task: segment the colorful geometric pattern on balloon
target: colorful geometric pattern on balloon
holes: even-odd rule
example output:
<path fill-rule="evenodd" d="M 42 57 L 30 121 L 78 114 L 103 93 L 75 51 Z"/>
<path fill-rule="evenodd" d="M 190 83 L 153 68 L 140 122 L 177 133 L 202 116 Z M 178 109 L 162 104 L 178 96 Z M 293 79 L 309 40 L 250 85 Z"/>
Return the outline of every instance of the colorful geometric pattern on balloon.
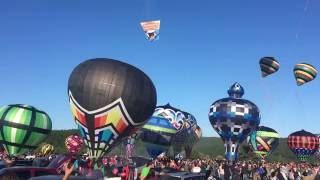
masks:
<path fill-rule="evenodd" d="M 288 144 L 289 148 L 301 149 L 305 149 L 314 150 L 318 148 L 319 146 L 319 142 L 317 138 L 318 137 L 306 136 L 289 136 L 288 139 Z"/>
<path fill-rule="evenodd" d="M 182 112 L 180 111 L 174 111 L 173 109 L 167 108 L 157 107 L 154 112 L 153 115 L 153 116 L 157 117 L 161 117 L 167 119 L 173 126 L 177 131 L 181 131 L 183 129 L 184 125 L 184 119 L 186 118 Z"/>
<path fill-rule="evenodd" d="M 225 155 L 227 159 L 232 161 L 237 159 L 238 146 L 252 131 L 256 129 L 260 122 L 260 113 L 258 108 L 256 105 L 249 101 L 241 98 L 244 93 L 244 89 L 242 87 L 239 83 L 234 83 L 228 90 L 229 97 L 221 99 L 215 102 L 210 106 L 209 115 L 209 119 L 211 124 L 215 130 L 221 137 L 225 144 Z"/>
<path fill-rule="evenodd" d="M 132 121 L 121 98 L 120 98 L 106 106 L 99 109 L 93 111 L 89 111 L 80 106 L 77 102 L 73 97 L 71 92 L 69 90 L 69 99 L 71 110 L 80 131 L 80 134 L 84 140 L 85 145 L 88 147 L 90 156 L 96 158 L 101 157 L 104 153 L 108 151 L 118 137 L 128 128 Z M 89 131 L 89 126 L 90 122 L 93 122 L 93 131 L 92 135 Z"/>
<path fill-rule="evenodd" d="M 287 140 L 287 144 L 290 150 L 302 161 L 303 161 L 307 158 L 312 155 L 318 150 L 319 146 L 319 142 L 318 137 L 313 134 L 309 132 L 302 130 L 300 131 L 295 132 L 291 134 L 290 134 Z"/>
<path fill-rule="evenodd" d="M 253 150 L 255 154 L 261 158 L 264 158 L 272 153 L 273 150 L 278 146 L 279 142 L 279 135 L 277 132 L 270 128 L 267 129 L 271 131 L 261 130 L 265 127 L 260 128 L 260 126 L 258 131 L 256 131 L 252 132 L 250 136 L 248 136 L 248 142 Z"/>
<path fill-rule="evenodd" d="M 3 106 L 0 110 L 0 142 L 6 151 L 11 155 L 15 155 L 22 154 L 28 151 L 36 148 L 38 144 L 42 142 L 47 136 L 51 132 L 52 126 L 51 120 L 48 115 L 44 112 L 33 107 L 28 105 L 17 104 L 13 105 Z"/>
<path fill-rule="evenodd" d="M 235 101 L 227 99 L 223 99 L 216 102 L 210 107 L 209 117 L 210 121 L 214 128 L 222 138 L 227 139 L 237 139 L 237 141 L 242 142 L 256 125 L 260 122 L 259 112 L 256 106 L 254 106 L 247 101 Z"/>

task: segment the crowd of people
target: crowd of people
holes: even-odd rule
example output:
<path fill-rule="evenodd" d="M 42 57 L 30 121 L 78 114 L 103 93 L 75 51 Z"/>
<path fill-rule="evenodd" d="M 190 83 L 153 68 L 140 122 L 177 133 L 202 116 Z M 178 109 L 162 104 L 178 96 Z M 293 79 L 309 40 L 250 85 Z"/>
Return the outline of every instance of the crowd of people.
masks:
<path fill-rule="evenodd" d="M 72 160 L 71 166 L 64 166 L 65 178 L 66 180 L 71 175 L 75 175 L 94 176 L 98 178 L 111 177 L 120 177 L 125 180 L 139 179 L 142 180 L 156 180 L 165 175 L 178 172 L 201 173 L 206 179 L 213 180 L 285 180 L 307 180 L 320 179 L 320 166 L 307 163 L 297 163 L 293 162 L 289 163 L 276 163 L 266 162 L 244 161 L 230 162 L 223 160 L 212 159 L 208 158 L 202 159 L 172 159 L 164 156 L 153 160 L 146 160 L 145 164 L 139 167 L 133 162 L 121 157 L 115 156 L 104 157 L 104 158 L 93 165 L 93 161 L 86 155 L 82 155 Z M 46 166 L 51 160 L 55 158 L 55 155 L 43 156 L 39 154 L 35 154 L 32 166 Z M 3 155 L 2 160 L 8 168 L 16 165 L 17 157 L 13 159 Z M 23 157 L 19 157 L 19 159 L 26 159 L 27 155 Z"/>

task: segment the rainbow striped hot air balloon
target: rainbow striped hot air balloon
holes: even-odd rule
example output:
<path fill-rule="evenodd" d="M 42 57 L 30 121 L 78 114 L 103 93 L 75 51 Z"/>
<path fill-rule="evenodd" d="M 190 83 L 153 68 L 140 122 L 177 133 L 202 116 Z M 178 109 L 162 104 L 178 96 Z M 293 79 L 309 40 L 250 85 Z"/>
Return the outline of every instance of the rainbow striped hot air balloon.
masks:
<path fill-rule="evenodd" d="M 51 120 L 47 114 L 43 111 L 39 110 L 32 106 L 19 104 L 4 106 L 0 109 L 0 142 L 9 155 L 18 155 L 34 149 L 42 142 L 46 139 L 52 128 L 52 124 Z"/>
<path fill-rule="evenodd" d="M 294 73 L 296 80 L 298 86 L 302 85 L 306 83 L 315 79 L 317 75 L 317 70 L 312 65 L 305 63 L 300 63 L 296 65 L 295 65 L 294 69 Z"/>
<path fill-rule="evenodd" d="M 274 73 L 279 70 L 280 66 L 279 62 L 273 57 L 265 57 L 261 58 L 259 62 L 261 71 L 262 77 L 266 77 L 267 76 Z"/>

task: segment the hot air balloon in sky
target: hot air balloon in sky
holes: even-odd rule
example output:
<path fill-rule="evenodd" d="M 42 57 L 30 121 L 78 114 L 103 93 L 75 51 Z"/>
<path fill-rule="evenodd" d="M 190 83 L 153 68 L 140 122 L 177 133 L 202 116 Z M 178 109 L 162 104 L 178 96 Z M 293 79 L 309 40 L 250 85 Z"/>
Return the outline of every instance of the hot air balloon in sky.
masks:
<path fill-rule="evenodd" d="M 159 34 L 160 26 L 160 20 L 155 20 L 157 21 L 148 21 L 142 22 L 140 23 L 143 30 L 147 39 L 150 41 L 152 41 L 159 40 L 159 36 L 160 32 Z"/>
<path fill-rule="evenodd" d="M 265 77 L 278 71 L 280 67 L 280 63 L 273 57 L 265 57 L 261 58 L 259 62 L 261 71 L 262 77 Z"/>
<path fill-rule="evenodd" d="M 45 112 L 34 107 L 29 105 L 16 104 L 12 105 L 4 106 L 0 108 L 0 124 L 1 122 L 0 131 L 0 142 L 5 150 L 10 155 L 18 155 L 34 149 L 41 143 L 45 140 L 52 129 L 52 123 L 50 117 Z"/>
<path fill-rule="evenodd" d="M 84 142 L 89 151 L 89 156 L 95 160 L 99 158 L 104 154 L 109 151 L 117 144 L 123 141 L 124 138 L 134 133 L 145 124 L 154 111 L 156 104 L 156 90 L 151 80 L 145 73 L 133 66 L 120 61 L 104 58 L 98 58 L 85 61 L 77 66 L 72 72 L 69 78 L 68 85 L 68 93 L 71 110 L 79 130 L 81 136 L 84 140 Z"/>
<path fill-rule="evenodd" d="M 232 161 L 237 160 L 238 154 L 238 150 L 239 146 L 247 137 L 251 132 L 257 128 L 260 122 L 260 113 L 258 108 L 255 104 L 248 100 L 242 99 L 244 93 L 244 89 L 239 83 L 235 83 L 230 87 L 228 91 L 229 97 L 218 100 L 213 103 L 210 108 L 209 114 L 209 118 L 210 122 L 215 130 L 220 136 L 224 142 L 225 150 L 225 155 L 226 159 Z"/>
<path fill-rule="evenodd" d="M 318 150 L 319 146 L 319 141 L 317 136 L 311 133 L 304 130 L 302 130 L 293 133 L 289 135 L 287 140 L 287 144 L 290 150 L 296 155 L 299 160 L 303 162 L 305 161 Z"/>
<path fill-rule="evenodd" d="M 168 120 L 168 119 L 161 117 L 152 116 L 149 120 L 141 129 L 141 133 L 140 137 L 141 139 L 144 143 L 148 153 L 150 157 L 155 158 L 162 153 L 167 151 L 171 145 L 172 139 L 176 133 L 177 131 L 173 126 Z"/>
<path fill-rule="evenodd" d="M 294 77 L 295 75 L 297 85 L 299 86 L 304 84 L 315 79 L 317 75 L 317 70 L 312 65 L 305 63 L 301 63 L 296 65 L 295 64 L 294 71 Z"/>
<path fill-rule="evenodd" d="M 255 131 L 252 132 L 250 136 L 249 135 L 247 139 L 254 153 L 258 156 L 263 159 L 271 154 L 279 144 L 279 135 L 274 129 L 267 127 L 263 126 L 259 126 L 259 128 Z"/>

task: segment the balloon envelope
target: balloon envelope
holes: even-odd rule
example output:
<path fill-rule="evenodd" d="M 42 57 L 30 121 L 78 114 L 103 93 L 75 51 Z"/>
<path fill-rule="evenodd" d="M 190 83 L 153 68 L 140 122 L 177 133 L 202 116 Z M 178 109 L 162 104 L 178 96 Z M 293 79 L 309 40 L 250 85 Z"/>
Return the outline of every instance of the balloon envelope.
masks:
<path fill-rule="evenodd" d="M 145 34 L 146 38 L 150 41 L 160 40 L 159 39 L 160 24 L 160 20 L 155 20 L 157 21 L 149 21 L 141 22 L 140 24 Z"/>
<path fill-rule="evenodd" d="M 95 159 L 102 157 L 103 154 L 111 150 L 114 146 L 122 141 L 126 137 L 132 134 L 145 124 L 147 120 L 152 114 L 155 108 L 156 102 L 156 91 L 152 82 L 148 76 L 140 70 L 135 67 L 125 63 L 115 60 L 103 58 L 98 58 L 85 61 L 77 66 L 72 72 L 69 78 L 68 85 L 68 91 L 71 110 L 81 135 L 84 140 L 86 146 L 89 150 L 89 155 Z"/>
<path fill-rule="evenodd" d="M 177 131 L 176 130 L 168 120 L 164 118 L 152 116 L 149 120 L 146 125 L 144 125 L 141 129 L 141 134 L 140 138 L 144 143 L 148 153 L 152 158 L 155 158 L 162 153 L 167 151 L 169 148 L 171 144 L 173 136 L 175 135 Z"/>
<path fill-rule="evenodd" d="M 43 146 L 42 144 L 41 150 L 41 154 L 44 156 L 46 156 L 53 153 L 54 149 L 54 146 L 50 144 L 44 144 Z"/>
<path fill-rule="evenodd" d="M 67 149 L 70 154 L 77 154 L 81 149 L 83 145 L 83 140 L 79 135 L 75 134 L 68 136 L 65 141 L 65 145 Z"/>
<path fill-rule="evenodd" d="M 319 147 L 319 141 L 316 135 L 313 134 L 304 130 L 302 130 L 293 133 L 289 135 L 287 140 L 287 144 L 289 148 L 297 157 L 300 161 L 305 161 L 307 160 L 309 156 L 313 155 L 318 149 Z"/>
<path fill-rule="evenodd" d="M 192 150 L 194 146 L 200 139 L 202 135 L 202 131 L 200 127 L 197 124 L 195 129 L 191 129 L 191 131 L 187 137 L 186 136 L 186 141 L 184 146 L 185 148 L 186 156 L 187 158 L 191 158 Z"/>
<path fill-rule="evenodd" d="M 52 123 L 50 117 L 45 112 L 38 109 L 32 106 L 19 104 L 4 106 L 0 108 L 0 142 L 9 155 L 16 155 L 26 153 L 27 151 L 35 149 L 39 144 L 45 140 L 52 129 Z"/>
<path fill-rule="evenodd" d="M 224 142 L 225 150 L 225 155 L 226 159 L 232 161 L 237 160 L 238 154 L 238 150 L 239 146 L 247 137 L 252 131 L 256 129 L 260 122 L 260 115 L 258 107 L 250 101 L 241 98 L 244 93 L 244 89 L 239 83 L 235 83 L 230 87 L 228 91 L 229 97 L 221 99 L 213 103 L 210 108 L 209 115 L 209 119 L 211 124 L 215 130 L 220 136 Z"/>
<path fill-rule="evenodd" d="M 301 63 L 296 65 L 295 65 L 294 69 L 294 73 L 296 80 L 297 85 L 299 86 L 304 84 L 315 79 L 317 75 L 317 70 L 312 65 L 305 63 Z"/>
<path fill-rule="evenodd" d="M 261 71 L 262 77 L 265 77 L 278 71 L 280 67 L 280 65 L 278 61 L 273 57 L 264 57 L 262 58 L 261 58 L 259 62 Z"/>
<path fill-rule="evenodd" d="M 181 110 L 174 107 L 172 107 L 169 103 L 163 106 L 158 106 L 153 114 L 154 117 L 158 117 L 167 119 L 176 130 L 176 133 L 173 135 L 172 140 L 173 149 L 175 154 L 180 153 L 183 147 L 185 140 L 185 130 L 186 120 L 185 122 L 186 117 L 186 113 Z"/>
<path fill-rule="evenodd" d="M 262 159 L 270 155 L 275 149 L 278 146 L 279 142 L 279 134 L 273 129 L 268 127 L 262 126 L 260 126 L 257 130 L 252 132 L 250 136 L 248 136 L 248 142 L 250 145 L 254 153 Z"/>

